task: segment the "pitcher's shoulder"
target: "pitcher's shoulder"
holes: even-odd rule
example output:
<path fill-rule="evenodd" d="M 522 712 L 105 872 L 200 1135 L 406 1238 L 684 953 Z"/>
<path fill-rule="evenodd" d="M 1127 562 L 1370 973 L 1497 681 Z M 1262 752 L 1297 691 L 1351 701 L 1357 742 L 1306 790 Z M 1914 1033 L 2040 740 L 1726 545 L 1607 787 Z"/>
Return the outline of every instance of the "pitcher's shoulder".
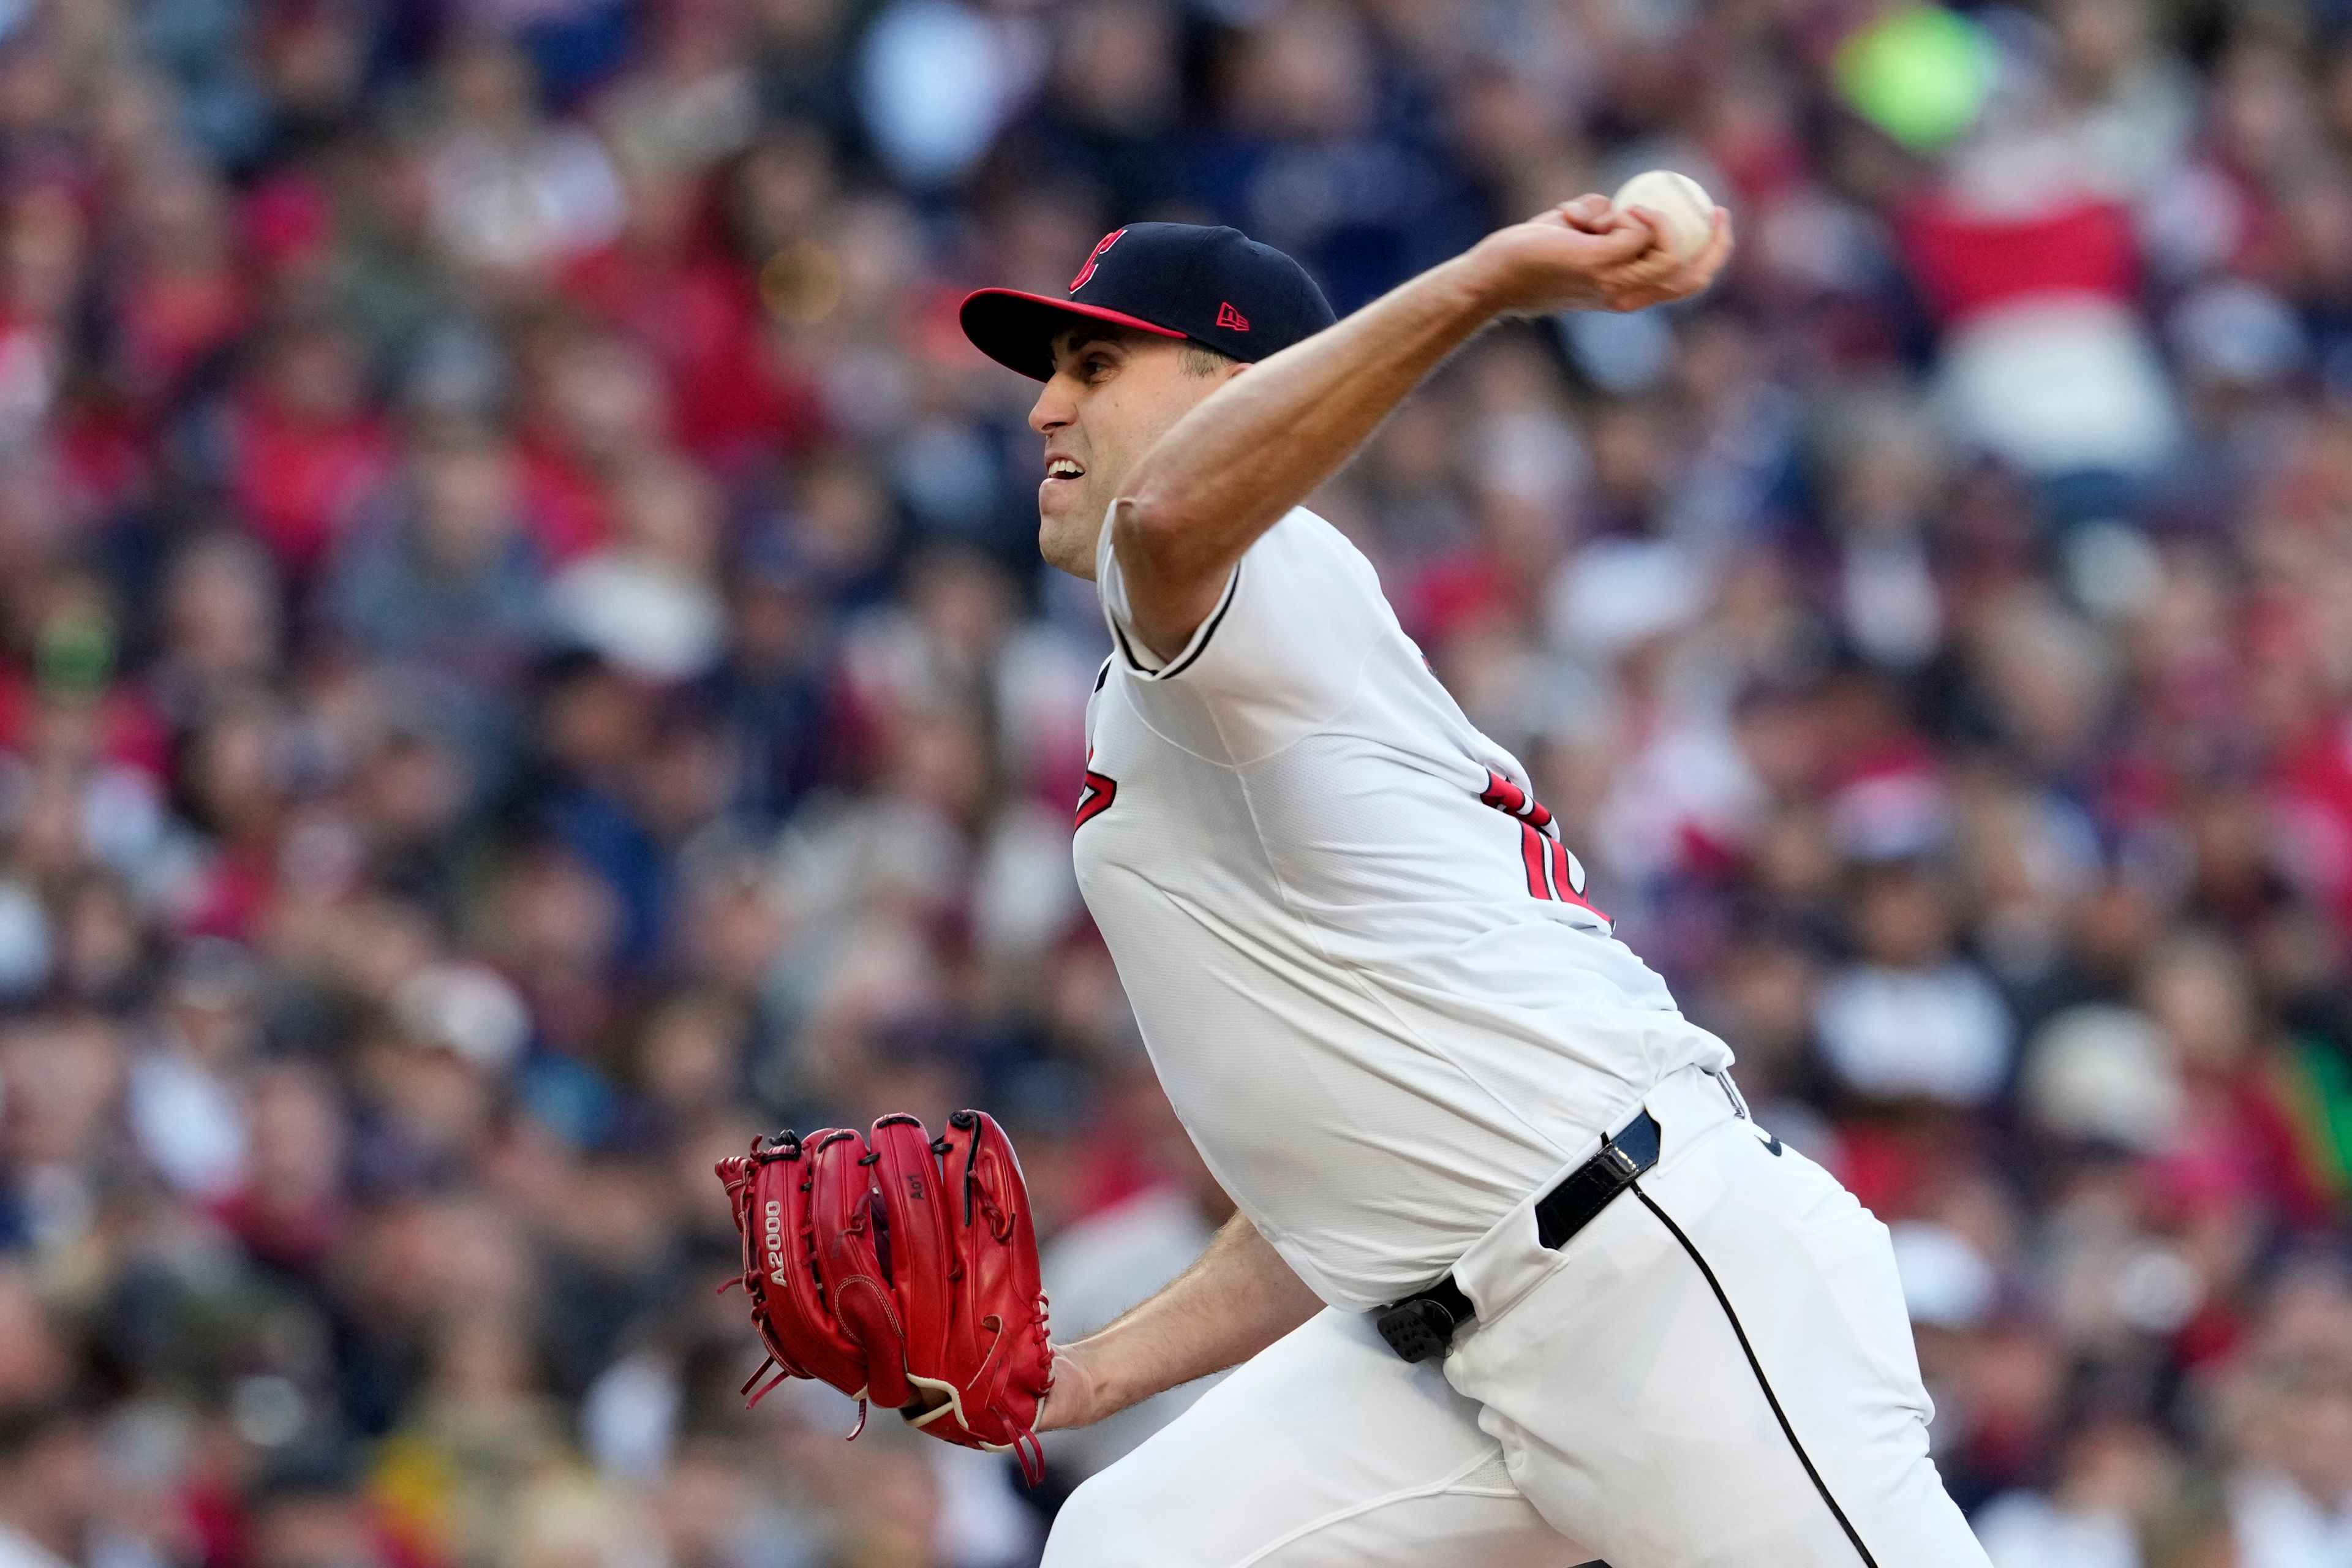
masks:
<path fill-rule="evenodd" d="M 1279 578 L 1297 574 L 1337 584 L 1340 583 L 1381 595 L 1380 576 L 1370 558 L 1345 531 L 1322 516 L 1302 506 L 1292 509 L 1253 544 L 1243 558 L 1244 568 L 1255 563 L 1262 574 Z"/>

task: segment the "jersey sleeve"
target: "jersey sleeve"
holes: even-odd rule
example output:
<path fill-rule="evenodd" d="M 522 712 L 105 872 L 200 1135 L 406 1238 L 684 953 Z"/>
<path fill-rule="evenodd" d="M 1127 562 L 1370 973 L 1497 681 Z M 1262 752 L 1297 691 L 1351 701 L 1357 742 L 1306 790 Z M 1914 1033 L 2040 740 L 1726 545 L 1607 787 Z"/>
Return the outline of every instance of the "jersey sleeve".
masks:
<path fill-rule="evenodd" d="M 1129 689 L 1138 708 L 1166 737 L 1204 756 L 1238 765 L 1268 754 L 1333 720 L 1352 701 L 1372 648 L 1383 637 L 1401 635 L 1370 563 L 1329 523 L 1303 509 L 1294 509 L 1256 541 L 1236 564 L 1216 605 L 1183 648 L 1166 660 L 1154 656 L 1133 627 L 1113 540 L 1114 519 L 1106 522 L 1098 545 L 1097 583 L 1118 662 L 1133 679 Z"/>

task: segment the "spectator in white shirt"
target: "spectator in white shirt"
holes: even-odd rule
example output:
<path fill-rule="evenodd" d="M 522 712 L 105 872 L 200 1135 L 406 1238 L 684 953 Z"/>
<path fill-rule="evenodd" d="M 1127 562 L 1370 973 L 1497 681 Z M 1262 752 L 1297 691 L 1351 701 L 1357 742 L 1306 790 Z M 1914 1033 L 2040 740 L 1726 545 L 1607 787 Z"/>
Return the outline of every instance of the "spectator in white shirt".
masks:
<path fill-rule="evenodd" d="M 1817 1030 L 1829 1067 L 1850 1089 L 1876 1100 L 1919 1098 L 1963 1107 L 1980 1104 L 1998 1091 L 2008 1075 L 2013 1046 L 2014 1024 L 2000 994 L 1976 965 L 1954 953 L 1948 890 L 1926 866 L 1906 859 L 1874 868 L 1866 875 L 1857 899 L 1855 930 L 1861 960 L 1831 977 L 1817 1005 Z"/>
<path fill-rule="evenodd" d="M 1045 1249 L 1041 1260 L 1055 1334 L 1066 1342 L 1095 1332 L 1168 1283 L 1197 1259 L 1234 1206 L 1206 1168 L 1148 1072 L 1124 1096 L 1154 1161 L 1170 1173 L 1162 1180 L 1063 1229 Z M 1090 1426 L 1055 1431 L 1045 1437 L 1046 1453 L 1057 1471 L 1073 1485 L 1119 1459 L 1180 1415 L 1219 1380 L 1213 1376 L 1169 1390 Z"/>

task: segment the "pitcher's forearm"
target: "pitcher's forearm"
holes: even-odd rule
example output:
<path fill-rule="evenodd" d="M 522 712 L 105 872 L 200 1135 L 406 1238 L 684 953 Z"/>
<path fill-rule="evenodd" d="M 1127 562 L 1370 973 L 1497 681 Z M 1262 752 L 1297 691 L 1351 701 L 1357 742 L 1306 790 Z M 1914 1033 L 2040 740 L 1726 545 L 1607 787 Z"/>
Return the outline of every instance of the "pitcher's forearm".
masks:
<path fill-rule="evenodd" d="M 1222 1228 L 1200 1259 L 1167 1287 L 1101 1331 L 1068 1348 L 1084 1360 L 1094 1385 L 1088 1419 L 1099 1419 L 1169 1388 L 1224 1370 L 1253 1356 L 1318 1312 L 1323 1305 L 1244 1215 L 1237 1215 Z"/>

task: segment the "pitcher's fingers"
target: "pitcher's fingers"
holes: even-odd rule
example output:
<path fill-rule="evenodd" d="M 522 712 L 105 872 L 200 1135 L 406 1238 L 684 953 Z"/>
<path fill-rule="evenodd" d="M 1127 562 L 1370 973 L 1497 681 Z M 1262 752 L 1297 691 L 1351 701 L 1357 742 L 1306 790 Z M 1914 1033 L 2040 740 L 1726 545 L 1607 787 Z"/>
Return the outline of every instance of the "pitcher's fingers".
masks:
<path fill-rule="evenodd" d="M 1594 194 L 1589 194 L 1561 205 L 1558 211 L 1570 226 L 1590 233 L 1604 232 L 1614 211 L 1607 197 Z"/>
<path fill-rule="evenodd" d="M 1667 245 L 1665 223 L 1663 217 L 1644 208 L 1632 209 L 1631 216 L 1649 233 L 1651 244 L 1626 262 L 1614 280 L 1622 289 L 1639 289 L 1649 285 L 1668 283 L 1684 265 Z"/>
<path fill-rule="evenodd" d="M 1694 261 L 1694 265 L 1701 268 L 1703 276 L 1710 278 L 1726 264 L 1736 244 L 1732 217 L 1727 209 L 1717 205 L 1713 214 L 1712 231 L 1708 244 Z"/>
<path fill-rule="evenodd" d="M 1700 252 L 1677 263 L 1656 281 L 1661 299 L 1683 299 L 1703 291 L 1714 279 L 1727 258 L 1733 244 L 1728 213 L 1717 206 L 1712 218 L 1710 239 Z"/>
<path fill-rule="evenodd" d="M 1707 237 L 1707 247 L 1690 259 L 1691 287 L 1701 290 L 1730 261 L 1734 237 L 1731 234 L 1731 211 L 1717 206 L 1711 232 Z"/>
<path fill-rule="evenodd" d="M 1637 205 L 1621 210 L 1623 218 L 1647 228 L 1653 245 L 1659 255 L 1671 257 L 1668 237 L 1668 224 L 1664 215 L 1654 208 Z"/>
<path fill-rule="evenodd" d="M 1595 281 L 1606 287 L 1610 279 L 1627 268 L 1641 266 L 1657 247 L 1655 232 L 1643 222 L 1620 220 L 1588 236 L 1595 246 L 1590 267 Z"/>

